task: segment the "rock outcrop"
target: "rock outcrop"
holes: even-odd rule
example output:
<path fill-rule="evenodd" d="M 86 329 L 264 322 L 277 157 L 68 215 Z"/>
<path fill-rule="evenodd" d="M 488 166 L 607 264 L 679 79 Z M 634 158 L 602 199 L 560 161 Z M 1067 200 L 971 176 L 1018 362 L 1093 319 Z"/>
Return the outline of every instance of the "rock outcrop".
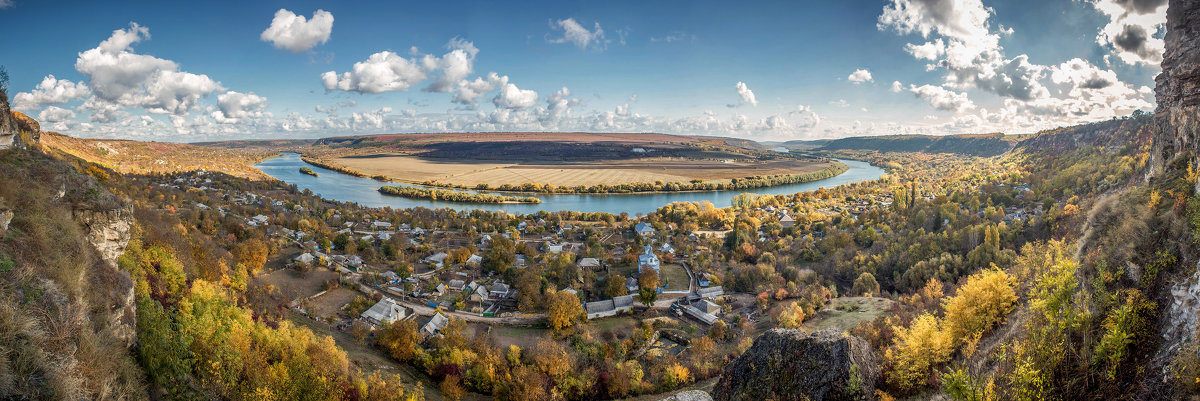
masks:
<path fill-rule="evenodd" d="M 106 323 L 103 327 L 124 343 L 126 347 L 132 347 L 136 339 L 136 308 L 134 286 L 128 272 L 119 269 L 115 261 L 124 253 L 127 245 L 131 238 L 131 232 L 134 222 L 131 208 L 123 207 L 105 211 L 77 210 L 73 211 L 74 219 L 85 228 L 87 239 L 105 263 L 88 272 L 89 280 L 102 281 L 110 296 L 102 298 L 102 302 L 109 312 Z"/>
<path fill-rule="evenodd" d="M 114 210 L 102 211 L 78 210 L 73 212 L 75 220 L 85 227 L 88 234 L 88 240 L 106 262 L 111 266 L 115 267 L 117 258 L 124 253 L 125 248 L 131 237 L 131 229 L 133 224 L 132 211 L 128 208 L 119 208 Z"/>
<path fill-rule="evenodd" d="M 6 93 L 0 90 L 0 149 L 15 146 L 28 146 L 39 141 L 41 132 L 40 125 L 37 121 L 19 112 L 13 111 L 10 108 L 9 101 Z"/>
<path fill-rule="evenodd" d="M 1200 0 L 1170 0 L 1167 12 L 1164 59 L 1161 66 L 1163 71 L 1155 78 L 1157 107 L 1155 115 L 1159 130 L 1155 143 L 1155 168 L 1160 168 L 1178 155 L 1191 151 L 1193 165 L 1200 160 L 1200 81 Z"/>
<path fill-rule="evenodd" d="M 733 400 L 809 400 L 814 401 L 871 399 L 875 390 L 874 386 L 879 374 L 878 362 L 866 340 L 833 330 L 827 330 L 809 334 L 799 330 L 775 329 L 765 333 L 756 339 L 751 348 L 724 368 L 720 379 L 713 390 L 713 398 L 718 401 Z"/>

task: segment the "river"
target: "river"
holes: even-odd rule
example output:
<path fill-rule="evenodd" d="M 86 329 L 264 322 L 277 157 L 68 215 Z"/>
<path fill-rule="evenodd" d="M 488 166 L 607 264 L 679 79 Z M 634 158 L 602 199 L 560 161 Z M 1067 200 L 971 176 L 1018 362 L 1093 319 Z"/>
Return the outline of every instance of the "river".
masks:
<path fill-rule="evenodd" d="M 848 170 L 838 176 L 811 182 L 745 190 L 620 194 L 536 194 L 543 202 L 539 204 L 474 204 L 414 199 L 384 195 L 378 192 L 379 187 L 385 185 L 405 185 L 396 183 L 383 183 L 370 178 L 352 176 L 304 163 L 296 153 L 285 153 L 281 156 L 266 160 L 255 167 L 270 176 L 303 189 L 308 189 L 327 199 L 348 202 L 354 202 L 370 207 L 412 208 L 416 207 L 437 208 L 501 210 L 513 213 L 529 213 L 566 210 L 619 214 L 623 212 L 633 215 L 649 213 L 669 203 L 711 201 L 716 207 L 728 207 L 736 195 L 748 192 L 762 194 L 792 194 L 851 183 L 874 180 L 883 174 L 884 170 L 861 161 L 839 160 L 849 166 Z M 298 172 L 301 167 L 309 167 L 320 174 L 318 178 Z"/>

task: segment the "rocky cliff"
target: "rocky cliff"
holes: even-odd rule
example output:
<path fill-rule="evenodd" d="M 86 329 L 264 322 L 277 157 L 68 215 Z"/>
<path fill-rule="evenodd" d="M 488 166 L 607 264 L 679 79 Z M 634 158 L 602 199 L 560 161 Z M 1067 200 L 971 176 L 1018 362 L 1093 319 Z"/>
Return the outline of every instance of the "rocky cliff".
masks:
<path fill-rule="evenodd" d="M 719 381 L 713 390 L 713 398 L 718 401 L 731 400 L 809 400 L 814 401 L 871 399 L 879 372 L 878 363 L 868 343 L 860 338 L 829 330 L 808 334 L 799 330 L 775 329 L 765 333 L 756 339 L 750 349 L 726 366 Z"/>
<path fill-rule="evenodd" d="M 13 111 L 10 108 L 8 97 L 4 91 L 0 91 L 0 149 L 14 146 L 27 146 L 40 141 L 40 126 L 37 121 L 19 112 Z"/>
<path fill-rule="evenodd" d="M 1200 128 L 1200 0 L 1170 0 L 1167 15 L 1164 58 L 1162 64 L 1162 72 L 1156 78 L 1156 96 L 1157 106 L 1155 117 L 1159 130 L 1155 143 L 1155 168 L 1160 168 L 1177 155 L 1191 152 L 1193 164 L 1200 160 L 1200 145 L 1198 135 Z"/>

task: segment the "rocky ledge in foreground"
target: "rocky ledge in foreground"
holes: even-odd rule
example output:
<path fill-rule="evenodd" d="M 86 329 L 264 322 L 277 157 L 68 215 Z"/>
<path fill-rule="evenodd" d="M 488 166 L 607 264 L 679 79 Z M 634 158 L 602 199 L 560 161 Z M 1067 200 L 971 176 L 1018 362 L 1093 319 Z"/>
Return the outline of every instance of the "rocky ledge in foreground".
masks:
<path fill-rule="evenodd" d="M 751 348 L 724 368 L 720 379 L 713 391 L 713 398 L 718 401 L 733 400 L 853 400 L 870 399 L 879 370 L 875 357 L 865 340 L 832 330 L 827 330 L 809 334 L 799 330 L 775 329 L 765 333 L 755 340 Z"/>

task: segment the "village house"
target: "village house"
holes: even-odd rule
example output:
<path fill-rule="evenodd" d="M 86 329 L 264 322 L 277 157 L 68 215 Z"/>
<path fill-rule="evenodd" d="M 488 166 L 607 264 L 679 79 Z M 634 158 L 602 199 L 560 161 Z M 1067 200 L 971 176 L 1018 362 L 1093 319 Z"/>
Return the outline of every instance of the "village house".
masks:
<path fill-rule="evenodd" d="M 489 299 L 501 299 L 507 297 L 510 287 L 506 284 L 502 282 L 498 281 L 491 286 L 489 293 Z"/>
<path fill-rule="evenodd" d="M 423 261 L 432 265 L 436 268 L 441 268 L 448 254 L 444 252 L 439 252 L 426 258 Z"/>
<path fill-rule="evenodd" d="M 467 260 L 464 264 L 471 266 L 479 266 L 482 262 L 482 258 L 480 255 L 472 254 Z"/>
<path fill-rule="evenodd" d="M 390 298 L 384 297 L 378 302 L 366 311 L 361 314 L 361 317 L 373 325 L 379 325 L 385 323 L 391 323 L 406 318 L 406 310 Z"/>
<path fill-rule="evenodd" d="M 469 296 L 469 300 L 473 302 L 477 302 L 481 303 L 489 300 L 489 293 L 487 289 L 483 286 L 476 286 L 472 292 Z"/>
<path fill-rule="evenodd" d="M 449 318 L 447 317 L 439 311 L 421 328 L 421 334 L 426 337 L 437 335 L 449 323 Z"/>
<path fill-rule="evenodd" d="M 465 287 L 465 280 L 453 279 L 448 282 L 448 286 L 450 290 L 458 291 L 462 291 Z"/>
<path fill-rule="evenodd" d="M 578 265 L 581 269 L 596 269 L 602 267 L 600 262 L 597 258 L 593 258 L 587 257 L 589 258 L 583 258 L 579 260 Z"/>
<path fill-rule="evenodd" d="M 313 264 L 316 258 L 310 253 L 305 252 L 297 256 L 293 259 L 296 263 L 299 263 L 309 265 Z"/>
<path fill-rule="evenodd" d="M 785 213 L 779 220 L 781 226 L 785 229 L 793 227 L 795 224 L 795 219 L 789 215 Z"/>
<path fill-rule="evenodd" d="M 655 229 L 649 224 L 645 222 L 639 222 L 634 226 L 634 230 L 636 234 L 642 237 L 647 237 L 652 235 L 655 233 Z"/>

